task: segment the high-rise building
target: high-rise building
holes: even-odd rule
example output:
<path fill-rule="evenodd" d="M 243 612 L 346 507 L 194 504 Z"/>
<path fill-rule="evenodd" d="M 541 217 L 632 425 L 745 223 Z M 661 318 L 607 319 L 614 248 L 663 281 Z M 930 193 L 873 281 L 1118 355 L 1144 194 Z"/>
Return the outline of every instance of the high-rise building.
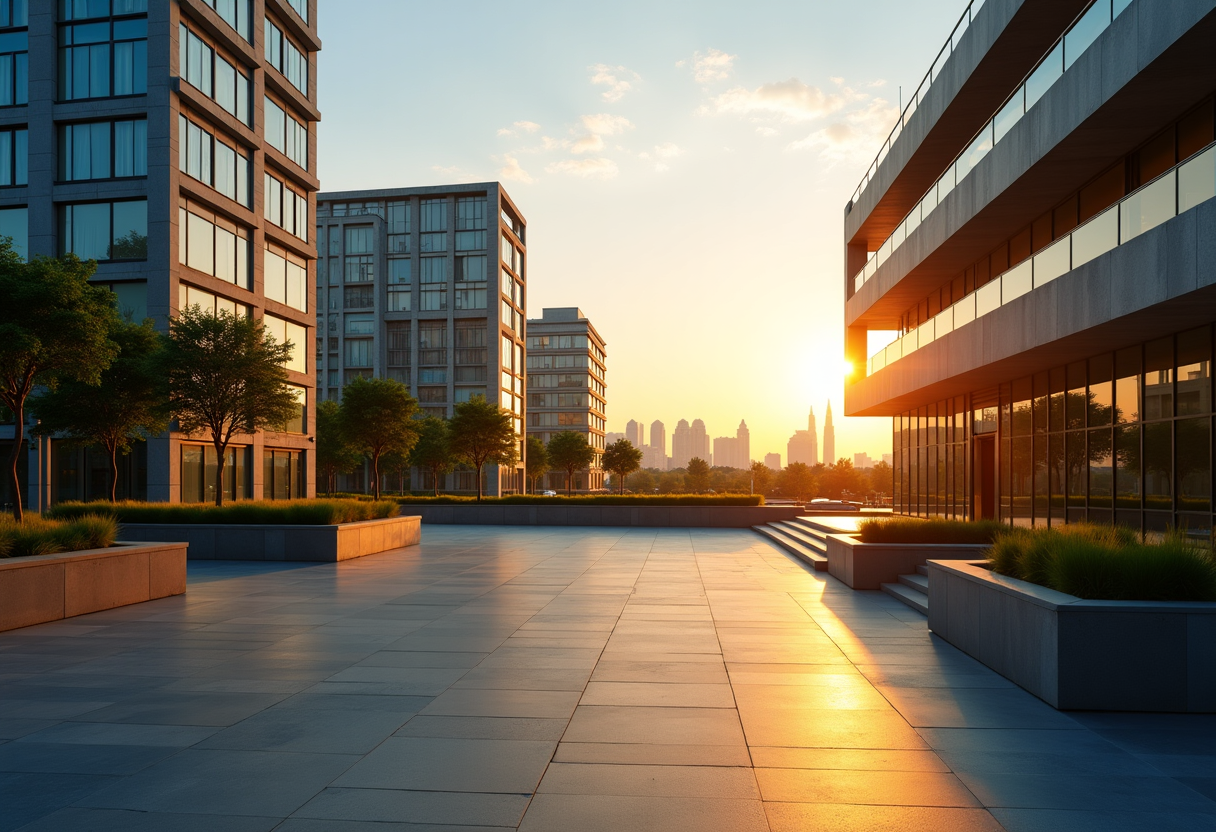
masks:
<path fill-rule="evenodd" d="M 75 254 L 98 262 L 93 282 L 113 289 L 123 315 L 137 323 L 149 316 L 161 331 L 187 305 L 261 319 L 273 335 L 296 346 L 286 368 L 301 409 L 283 429 L 236 436 L 226 452 L 224 492 L 227 499 L 304 497 L 315 493 L 311 443 L 315 387 L 310 366 L 313 318 L 313 205 L 316 188 L 317 52 L 316 2 L 235 0 L 214 10 L 193 2 L 135 0 L 43 3 L 0 1 L 0 184 L 0 231 L 23 258 Z M 216 453 L 206 436 L 169 432 L 140 443 L 119 461 L 119 497 L 162 501 L 212 501 Z M 107 498 L 109 460 L 96 450 L 46 439 L 28 443 L 27 502 L 36 509 L 60 500 Z M 10 450 L 14 428 L 0 425 L 0 454 Z"/>
<path fill-rule="evenodd" d="M 631 420 L 626 424 L 625 436 L 636 449 L 641 449 L 645 447 L 644 437 L 645 425 L 635 420 Z"/>
<path fill-rule="evenodd" d="M 697 454 L 692 445 L 690 424 L 684 419 L 680 419 L 673 433 L 672 440 L 671 467 L 676 469 L 686 467 L 689 460 Z"/>
<path fill-rule="evenodd" d="M 780 471 L 782 467 L 781 462 L 781 455 L 778 453 L 768 453 L 765 455 L 764 462 L 765 466 L 774 471 Z"/>
<path fill-rule="evenodd" d="M 853 464 L 854 468 L 860 469 L 874 467 L 875 461 L 866 452 L 860 452 L 854 454 Z"/>
<path fill-rule="evenodd" d="M 812 406 L 808 415 L 809 453 L 810 459 L 807 464 L 813 465 L 818 464 L 819 460 L 818 439 L 816 421 Z"/>
<path fill-rule="evenodd" d="M 788 464 L 800 463 L 808 465 L 814 465 L 814 443 L 812 439 L 813 435 L 804 430 L 796 430 L 794 434 L 787 442 L 787 460 Z"/>
<path fill-rule="evenodd" d="M 693 457 L 698 457 L 707 462 L 712 462 L 712 454 L 711 441 L 704 422 L 700 419 L 695 419 L 690 426 L 689 439 Z"/>
<path fill-rule="evenodd" d="M 1216 223 L 1216 82 L 1211 51 L 1216 20 L 1212 2 L 1027 0 L 1019 4 L 985 3 L 973 12 L 898 127 L 846 207 L 846 357 L 858 371 L 845 388 L 846 414 L 893 417 L 895 511 L 913 515 L 995 518 L 1022 526 L 1085 520 L 1153 531 L 1177 525 L 1205 538 L 1213 527 L 1211 438 L 1213 330 L 1216 259 L 1208 254 Z M 898 339 L 867 358 L 868 331 L 898 331 Z"/>
<path fill-rule="evenodd" d="M 713 461 L 715 466 L 745 469 L 750 468 L 750 434 L 745 421 L 741 421 L 735 437 L 718 437 L 713 440 Z"/>
<path fill-rule="evenodd" d="M 601 465 L 601 456 L 607 443 L 625 435 L 617 433 L 609 440 L 605 434 L 606 416 L 606 343 L 584 313 L 577 307 L 543 308 L 542 317 L 529 320 L 527 341 L 528 397 L 527 433 L 547 443 L 555 433 L 570 431 L 585 433 L 590 446 L 595 450 L 595 458 L 589 468 L 575 474 L 572 490 L 598 489 L 603 487 L 604 475 Z M 565 473 L 550 472 L 547 476 L 549 488 L 566 490 Z"/>
<path fill-rule="evenodd" d="M 650 426 L 650 430 L 649 434 L 650 438 L 649 447 L 656 448 L 660 457 L 665 459 L 667 454 L 666 443 L 666 433 L 664 423 L 656 419 Z"/>
<path fill-rule="evenodd" d="M 479 395 L 511 412 L 522 448 L 525 414 L 526 222 L 499 182 L 484 183 L 324 193 L 318 196 L 317 227 L 322 268 L 318 269 L 317 309 L 318 341 L 317 380 L 329 399 L 338 400 L 342 386 L 357 376 L 394 378 L 408 385 L 425 414 L 448 417 L 454 405 Z M 486 466 L 484 488 L 489 495 L 522 491 L 524 469 L 522 461 L 511 467 Z M 447 476 L 446 489 L 477 491 L 476 471 L 459 470 Z M 429 472 L 415 470 L 413 486 L 426 491 L 433 487 Z"/>
<path fill-rule="evenodd" d="M 827 405 L 823 435 L 823 460 L 826 465 L 833 465 L 838 461 L 835 455 L 834 430 L 830 400 Z"/>

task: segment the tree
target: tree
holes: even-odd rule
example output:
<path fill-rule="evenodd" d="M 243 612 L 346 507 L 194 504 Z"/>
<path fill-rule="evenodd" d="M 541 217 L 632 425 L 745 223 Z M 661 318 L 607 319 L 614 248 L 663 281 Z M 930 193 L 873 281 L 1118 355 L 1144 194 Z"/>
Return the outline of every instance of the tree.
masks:
<path fill-rule="evenodd" d="M 0 402 L 12 412 L 15 423 L 8 468 L 16 521 L 23 520 L 23 507 L 17 470 L 24 437 L 26 401 L 36 386 L 54 387 L 61 381 L 72 380 L 90 384 L 100 383 L 102 371 L 108 367 L 118 350 L 108 336 L 117 317 L 114 294 L 105 288 L 88 284 L 96 265 L 92 261 L 82 262 L 72 254 L 59 259 L 37 258 L 27 264 L 12 248 L 10 240 L 0 239 Z"/>
<path fill-rule="evenodd" d="M 536 494 L 536 481 L 549 470 L 550 464 L 547 450 L 545 445 L 537 436 L 528 436 L 526 442 L 525 475 L 532 485 L 532 493 Z"/>
<path fill-rule="evenodd" d="M 835 463 L 829 466 L 824 475 L 820 477 L 819 485 L 823 496 L 837 500 L 850 498 L 855 499 L 865 495 L 869 490 L 869 479 L 854 467 L 852 461 L 846 458 L 841 458 Z"/>
<path fill-rule="evenodd" d="M 623 495 L 626 477 L 639 469 L 643 455 L 642 451 L 634 447 L 628 439 L 618 439 L 606 448 L 602 460 L 602 467 L 620 480 L 619 489 Z"/>
<path fill-rule="evenodd" d="M 751 481 L 751 489 L 752 493 L 767 494 L 772 485 L 773 477 L 773 472 L 762 462 L 752 462 L 750 469 Z"/>
<path fill-rule="evenodd" d="M 487 401 L 484 396 L 475 395 L 468 401 L 454 405 L 454 416 L 448 422 L 449 440 L 453 458 L 477 470 L 478 500 L 482 499 L 484 490 L 483 479 L 483 469 L 486 464 L 513 465 L 518 460 L 517 435 L 514 430 L 511 413 Z"/>
<path fill-rule="evenodd" d="M 685 480 L 684 473 L 680 470 L 662 472 L 659 477 L 658 486 L 659 493 L 664 494 L 675 494 L 684 493 L 685 489 Z"/>
<path fill-rule="evenodd" d="M 585 434 L 573 431 L 562 431 L 552 436 L 547 447 L 550 465 L 556 470 L 564 470 L 567 476 L 566 483 L 567 497 L 571 492 L 574 472 L 590 467 L 595 457 L 595 451 L 588 443 Z"/>
<path fill-rule="evenodd" d="M 779 484 L 782 494 L 799 502 L 805 501 L 814 491 L 816 484 L 816 478 L 811 468 L 804 463 L 797 462 L 788 464 L 778 477 Z"/>
<path fill-rule="evenodd" d="M 382 459 L 391 456 L 399 459 L 400 464 L 404 464 L 418 439 L 418 426 L 414 417 L 418 410 L 418 404 L 404 384 L 393 379 L 381 378 L 366 378 L 358 376 L 343 388 L 340 412 L 343 433 L 354 449 L 371 459 L 373 494 L 378 501 L 381 492 L 380 469 Z"/>
<path fill-rule="evenodd" d="M 893 470 L 891 465 L 885 461 L 878 461 L 869 471 L 869 489 L 880 496 L 889 496 L 893 494 Z"/>
<path fill-rule="evenodd" d="M 161 338 L 148 319 L 139 325 L 124 322 L 115 317 L 109 337 L 118 349 L 117 358 L 101 373 L 99 384 L 90 384 L 69 378 L 30 401 L 30 408 L 40 421 L 37 432 L 43 435 L 58 435 L 71 442 L 99 446 L 106 452 L 109 463 L 109 500 L 114 503 L 117 495 L 118 455 L 131 452 L 133 441 L 146 439 L 167 427 L 163 392 L 155 366 L 155 357 L 161 347 Z"/>
<path fill-rule="evenodd" d="M 276 343 L 261 321 L 224 311 L 216 315 L 191 305 L 170 322 L 170 331 L 157 363 L 168 385 L 170 410 L 183 434 L 208 433 L 217 455 L 215 475 L 215 504 L 222 505 L 226 448 L 235 435 L 283 425 L 299 412 L 299 402 L 288 384 L 284 364 L 291 357 L 293 346 L 290 342 Z"/>
<path fill-rule="evenodd" d="M 411 454 L 411 460 L 414 465 L 431 473 L 434 485 L 434 493 L 438 497 L 441 480 L 454 466 L 453 455 L 451 447 L 448 424 L 445 420 L 435 416 L 429 416 L 418 421 L 418 439 Z"/>
<path fill-rule="evenodd" d="M 710 467 L 706 461 L 698 457 L 693 457 L 689 462 L 686 469 L 687 473 L 685 480 L 688 489 L 694 493 L 702 493 L 708 490 L 710 477 Z"/>
<path fill-rule="evenodd" d="M 632 475 L 635 491 L 639 493 L 648 494 L 654 493 L 658 484 L 658 479 L 651 470 L 643 469 Z"/>
<path fill-rule="evenodd" d="M 327 494 L 333 494 L 337 474 L 350 472 L 360 464 L 361 456 L 351 446 L 342 432 L 340 408 L 337 402 L 327 400 L 318 403 L 315 410 L 315 459 L 317 475 L 324 480 Z"/>

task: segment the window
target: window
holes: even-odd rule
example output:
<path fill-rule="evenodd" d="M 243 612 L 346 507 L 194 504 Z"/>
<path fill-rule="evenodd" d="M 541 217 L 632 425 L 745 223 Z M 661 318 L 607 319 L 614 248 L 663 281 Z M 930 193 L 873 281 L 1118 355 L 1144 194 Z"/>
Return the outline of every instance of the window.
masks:
<path fill-rule="evenodd" d="M 343 307 L 347 309 L 358 308 L 374 308 L 375 295 L 373 286 L 349 286 L 342 291 Z M 332 302 L 331 308 L 336 308 L 336 297 Z"/>
<path fill-rule="evenodd" d="M 63 4 L 62 19 L 72 21 L 89 20 L 61 25 L 59 29 L 59 94 L 61 100 L 72 100 L 145 94 L 147 90 L 147 0 L 115 0 L 112 11 L 108 1 L 88 2 L 75 1 Z"/>
<path fill-rule="evenodd" d="M 356 226 L 345 228 L 345 238 L 347 256 L 345 260 L 345 282 L 349 283 L 358 282 L 370 282 L 374 280 L 374 264 L 372 226 Z"/>
<path fill-rule="evenodd" d="M 267 333 L 273 337 L 278 344 L 290 342 L 293 347 L 289 359 L 283 366 L 292 372 L 307 373 L 307 354 L 306 346 L 308 338 L 307 327 L 269 314 L 263 316 L 262 321 Z"/>
<path fill-rule="evenodd" d="M 252 311 L 250 306 L 235 301 L 197 288 L 184 283 L 179 283 L 179 311 L 197 305 L 202 311 L 217 315 L 224 311 L 236 316 L 249 317 Z"/>
<path fill-rule="evenodd" d="M 220 193 L 247 207 L 252 207 L 252 198 L 250 184 L 251 162 L 247 155 L 217 138 L 205 128 L 179 115 L 179 169 L 188 175 L 210 186 Z"/>
<path fill-rule="evenodd" d="M 389 259 L 388 264 L 389 269 L 388 284 L 388 311 L 410 311 L 412 290 L 411 261 L 407 259 Z"/>
<path fill-rule="evenodd" d="M 28 131 L 24 128 L 12 130 L 0 130 L 0 187 L 22 185 L 28 184 Z"/>
<path fill-rule="evenodd" d="M 85 260 L 139 260 L 147 258 L 147 200 L 59 205 L 59 254 L 73 253 Z"/>
<path fill-rule="evenodd" d="M 265 50 L 267 62 L 282 74 L 289 82 L 306 96 L 308 95 L 308 57 L 306 51 L 302 51 L 283 33 L 281 29 L 267 18 L 264 22 Z"/>
<path fill-rule="evenodd" d="M 385 324 L 387 339 L 387 360 L 388 376 L 404 383 L 409 384 L 410 348 L 410 333 L 411 323 L 407 321 L 389 321 Z"/>
<path fill-rule="evenodd" d="M 215 488 L 218 460 L 214 446 L 186 445 L 182 444 L 181 449 L 181 502 L 186 503 L 214 503 L 216 495 Z M 248 498 L 250 493 L 248 482 L 249 447 L 228 447 L 225 452 L 225 463 L 221 485 L 225 499 L 233 501 Z"/>
<path fill-rule="evenodd" d="M 251 0 L 202 0 L 209 6 L 245 40 L 252 43 L 250 21 L 252 17 Z"/>
<path fill-rule="evenodd" d="M 486 229 L 486 197 L 461 197 L 456 199 L 456 231 L 481 230 Z"/>
<path fill-rule="evenodd" d="M 446 321 L 418 321 L 419 337 L 419 365 L 447 364 L 448 331 Z"/>
<path fill-rule="evenodd" d="M 28 258 L 28 207 L 17 207 L 0 209 L 0 239 L 7 238 L 11 240 L 10 244 L 14 252 L 24 259 Z"/>
<path fill-rule="evenodd" d="M 178 219 L 179 225 L 179 263 L 246 289 L 252 288 L 250 276 L 250 241 L 252 234 L 250 230 L 195 204 L 189 204 L 189 208 L 179 205 Z"/>
<path fill-rule="evenodd" d="M 347 367 L 362 368 L 372 368 L 372 350 L 373 340 L 364 338 L 358 339 L 347 338 L 344 343 L 345 348 L 344 363 Z"/>
<path fill-rule="evenodd" d="M 347 316 L 345 323 L 345 333 L 348 335 L 374 335 L 376 322 L 374 317 L 366 316 Z"/>
<path fill-rule="evenodd" d="M 24 105 L 28 103 L 28 32 L 23 30 L 0 33 L 0 107 Z M 0 0 L 0 26 L 26 26 L 26 8 L 23 0 L 8 1 Z"/>
<path fill-rule="evenodd" d="M 179 30 L 179 75 L 194 87 L 215 100 L 223 109 L 237 117 L 243 124 L 250 125 L 250 103 L 252 87 L 249 77 L 220 55 L 202 39 L 183 24 Z"/>
<path fill-rule="evenodd" d="M 486 365 L 488 358 L 488 330 L 484 320 L 457 320 L 455 324 L 455 364 L 460 365 Z"/>
<path fill-rule="evenodd" d="M 295 398 L 295 410 L 291 418 L 284 423 L 280 428 L 282 432 L 300 434 L 306 433 L 306 416 L 307 394 L 306 388 L 295 385 L 286 385 Z"/>
<path fill-rule="evenodd" d="M 304 169 L 308 170 L 308 128 L 268 97 L 264 100 L 265 106 L 265 120 L 266 138 L 270 145 Z"/>
<path fill-rule="evenodd" d="M 486 246 L 486 235 L 485 231 L 457 231 L 455 234 L 455 245 L 456 251 L 477 251 L 484 250 Z"/>
<path fill-rule="evenodd" d="M 487 308 L 487 285 L 486 281 L 487 259 L 483 254 L 476 256 L 462 256 L 456 258 L 455 310 L 483 309 Z"/>
<path fill-rule="evenodd" d="M 295 451 L 264 449 L 263 454 L 263 500 L 298 499 L 306 496 L 305 483 L 305 467 L 304 452 Z M 299 432 L 303 432 L 302 426 Z"/>
<path fill-rule="evenodd" d="M 427 311 L 435 311 L 447 309 L 446 274 L 446 257 L 432 257 L 420 259 L 420 310 Z"/>
<path fill-rule="evenodd" d="M 265 252 L 264 280 L 266 297 L 302 311 L 307 311 L 307 293 L 308 289 L 306 261 L 278 246 L 268 243 Z"/>
<path fill-rule="evenodd" d="M 288 0 L 288 4 L 300 17 L 307 25 L 308 22 L 308 0 Z"/>
<path fill-rule="evenodd" d="M 307 242 L 309 225 L 308 214 L 308 197 L 296 190 L 267 171 L 264 175 L 264 215 L 266 219 Z"/>
<path fill-rule="evenodd" d="M 439 232 L 446 231 L 446 200 L 442 199 L 423 199 L 420 203 L 421 223 L 420 232 Z"/>
<path fill-rule="evenodd" d="M 58 176 L 61 181 L 77 181 L 142 176 L 147 176 L 147 119 L 95 122 L 79 124 L 63 124 L 58 127 Z"/>
<path fill-rule="evenodd" d="M 388 251 L 392 253 L 408 253 L 409 249 L 410 215 L 408 201 L 390 201 L 387 205 L 387 217 Z"/>

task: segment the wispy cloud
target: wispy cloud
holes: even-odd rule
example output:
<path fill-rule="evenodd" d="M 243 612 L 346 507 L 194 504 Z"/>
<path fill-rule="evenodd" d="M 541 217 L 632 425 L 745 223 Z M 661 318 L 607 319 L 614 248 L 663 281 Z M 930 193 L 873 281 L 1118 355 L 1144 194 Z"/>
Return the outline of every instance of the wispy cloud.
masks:
<path fill-rule="evenodd" d="M 753 89 L 735 87 L 711 99 L 709 104 L 701 111 L 709 113 L 767 117 L 793 122 L 816 119 L 840 110 L 853 95 L 849 89 L 836 93 L 826 93 L 818 87 L 806 84 L 794 77 L 784 81 L 768 83 Z"/>
<path fill-rule="evenodd" d="M 844 113 L 834 121 L 787 146 L 789 150 L 815 150 L 824 158 L 830 161 L 864 160 L 873 155 L 899 115 L 898 107 L 880 98 L 874 98 L 861 107 Z"/>
<path fill-rule="evenodd" d="M 552 163 L 545 168 L 546 172 L 564 174 L 584 178 L 606 180 L 615 178 L 619 172 L 618 166 L 611 159 L 601 158 L 568 159 Z"/>
<path fill-rule="evenodd" d="M 736 56 L 711 47 L 705 54 L 696 51 L 692 60 L 692 67 L 694 78 L 698 84 L 706 84 L 725 79 L 730 76 Z M 689 62 L 682 60 L 677 62 L 676 66 L 681 68 Z"/>
<path fill-rule="evenodd" d="M 663 144 L 655 146 L 654 151 L 655 156 L 659 158 L 673 158 L 683 154 L 684 150 L 674 143 L 668 142 Z"/>
<path fill-rule="evenodd" d="M 583 128 L 590 134 L 599 135 L 613 135 L 622 133 L 628 130 L 634 129 L 634 125 L 626 117 L 602 114 L 583 115 L 580 120 Z"/>
<path fill-rule="evenodd" d="M 540 125 L 534 122 L 524 120 L 514 122 L 511 128 L 498 128 L 497 135 L 501 137 L 510 137 L 518 135 L 522 133 L 532 134 L 540 130 Z"/>
<path fill-rule="evenodd" d="M 502 165 L 498 173 L 498 179 L 508 181 L 514 181 L 529 184 L 534 181 L 533 177 L 523 168 L 515 157 L 509 154 L 505 154 L 501 157 Z"/>
<path fill-rule="evenodd" d="M 603 150 L 605 146 L 603 139 L 599 134 L 587 134 L 576 140 L 570 147 L 572 154 L 599 152 Z"/>
<path fill-rule="evenodd" d="M 605 101 L 614 103 L 620 100 L 629 91 L 633 88 L 633 83 L 641 80 L 639 75 L 623 66 L 612 66 L 601 63 L 588 67 L 592 74 L 590 78 L 590 84 L 609 87 L 600 94 Z"/>

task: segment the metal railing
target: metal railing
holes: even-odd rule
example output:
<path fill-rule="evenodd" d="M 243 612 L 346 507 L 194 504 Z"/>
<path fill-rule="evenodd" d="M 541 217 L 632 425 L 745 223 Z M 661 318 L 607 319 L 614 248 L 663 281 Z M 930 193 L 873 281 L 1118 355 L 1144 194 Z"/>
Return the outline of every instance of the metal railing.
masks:
<path fill-rule="evenodd" d="M 943 336 L 985 315 L 1206 201 L 1216 198 L 1216 143 L 1211 143 L 1203 150 L 1144 185 L 1031 256 L 1023 260 L 940 313 L 873 354 L 867 361 L 866 375 L 870 375 Z"/>
<path fill-rule="evenodd" d="M 874 274 L 878 267 L 967 175 L 1028 111 L 1133 0 L 1096 0 L 1079 15 L 967 145 L 951 162 L 944 172 L 892 233 L 870 256 L 866 263 L 853 278 L 854 293 Z M 874 172 L 902 127 L 898 125 L 871 168 Z M 872 174 L 867 174 L 853 201 L 855 202 Z"/>

